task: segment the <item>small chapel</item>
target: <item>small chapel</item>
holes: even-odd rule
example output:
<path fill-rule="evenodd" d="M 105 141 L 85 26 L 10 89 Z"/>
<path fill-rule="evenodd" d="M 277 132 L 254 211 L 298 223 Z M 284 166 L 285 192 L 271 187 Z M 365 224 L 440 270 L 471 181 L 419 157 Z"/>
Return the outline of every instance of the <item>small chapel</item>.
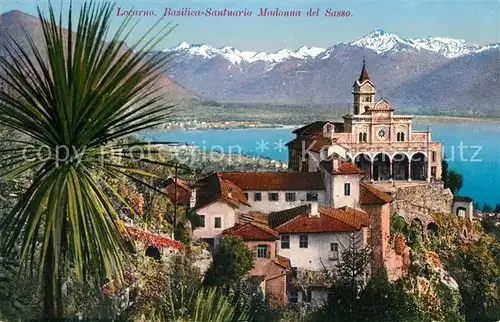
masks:
<path fill-rule="evenodd" d="M 318 171 L 320 166 L 325 165 L 325 159 L 330 158 L 334 155 L 354 164 L 364 173 L 364 179 L 372 182 L 401 180 L 410 181 L 424 181 L 429 182 L 441 179 L 441 151 L 442 147 L 440 142 L 433 142 L 430 130 L 413 130 L 412 125 L 413 116 L 395 114 L 391 104 L 383 98 L 376 99 L 376 88 L 368 73 L 364 59 L 359 78 L 353 83 L 353 110 L 343 117 L 343 122 L 323 121 L 313 122 L 294 131 L 296 138 L 287 144 L 289 152 L 289 170 L 303 172 Z"/>

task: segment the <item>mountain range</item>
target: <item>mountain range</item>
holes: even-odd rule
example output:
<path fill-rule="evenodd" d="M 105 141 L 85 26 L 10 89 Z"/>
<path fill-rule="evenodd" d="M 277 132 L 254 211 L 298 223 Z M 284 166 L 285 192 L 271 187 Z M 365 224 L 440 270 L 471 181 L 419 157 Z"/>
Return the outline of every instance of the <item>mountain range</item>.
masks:
<path fill-rule="evenodd" d="M 336 44 L 328 48 L 320 48 L 303 46 L 295 50 L 283 49 L 273 53 L 239 50 L 230 46 L 216 48 L 206 44 L 188 44 L 184 42 L 160 52 L 171 57 L 171 62 L 158 82 L 157 87 L 169 103 L 180 104 L 186 102 L 198 104 L 205 101 L 302 105 L 306 106 L 325 105 L 346 109 L 352 99 L 351 92 L 353 82 L 358 78 L 363 58 L 365 59 L 370 77 L 376 86 L 379 96 L 389 100 L 395 109 L 418 113 L 433 114 L 488 115 L 500 116 L 500 43 L 480 46 L 462 40 L 440 37 L 408 39 L 380 30 L 376 30 L 359 39 Z M 0 54 L 4 53 L 5 45 L 14 37 L 25 49 L 29 48 L 23 30 L 30 34 L 38 46 L 43 46 L 40 22 L 38 18 L 19 11 L 11 11 L 0 15 Z"/>
<path fill-rule="evenodd" d="M 296 50 L 283 49 L 273 53 L 239 50 L 230 46 L 216 48 L 206 44 L 189 44 L 182 42 L 177 46 L 163 50 L 164 55 L 171 55 L 172 63 L 165 72 L 179 83 L 206 99 L 218 101 L 257 103 L 347 106 L 351 100 L 352 83 L 358 78 L 364 56 L 369 74 L 377 88 L 379 96 L 388 99 L 396 109 L 429 114 L 443 113 L 481 115 L 500 115 L 500 43 L 481 46 L 469 43 L 463 40 L 440 37 L 408 39 L 380 30 L 376 30 L 359 39 L 349 42 L 338 43 L 328 48 L 301 47 Z"/>

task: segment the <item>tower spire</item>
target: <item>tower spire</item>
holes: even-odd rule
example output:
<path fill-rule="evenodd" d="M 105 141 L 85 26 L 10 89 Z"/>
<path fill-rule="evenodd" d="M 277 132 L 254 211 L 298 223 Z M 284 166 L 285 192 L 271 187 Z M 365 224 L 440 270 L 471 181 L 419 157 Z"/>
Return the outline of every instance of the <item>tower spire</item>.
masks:
<path fill-rule="evenodd" d="M 367 73 L 365 61 L 365 56 L 363 56 L 363 64 L 361 73 L 359 78 L 359 82 L 364 82 L 365 80 L 369 80 L 368 71 Z"/>

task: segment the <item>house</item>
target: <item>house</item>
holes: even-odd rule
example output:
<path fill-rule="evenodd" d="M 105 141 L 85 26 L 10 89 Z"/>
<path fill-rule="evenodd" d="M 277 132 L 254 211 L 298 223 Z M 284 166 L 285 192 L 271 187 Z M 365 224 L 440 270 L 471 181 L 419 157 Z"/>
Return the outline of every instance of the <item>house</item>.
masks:
<path fill-rule="evenodd" d="M 286 209 L 310 202 L 318 202 L 324 205 L 329 198 L 327 199 L 324 181 L 322 175 L 318 173 L 288 172 L 223 172 L 218 174 L 224 179 L 233 183 L 241 189 L 247 199 L 248 206 L 240 208 L 240 212 L 244 213 L 257 211 L 264 213 Z"/>
<path fill-rule="evenodd" d="M 237 211 L 240 207 L 249 205 L 245 196 L 241 189 L 230 181 L 224 180 L 219 174 L 215 173 L 197 182 L 192 189 L 192 197 L 195 201 L 193 208 L 200 217 L 202 223 L 200 227 L 194 230 L 193 235 L 206 241 L 213 248 L 217 245 L 218 239 L 222 234 L 223 230 L 235 226 L 237 217 Z"/>
<path fill-rule="evenodd" d="M 188 206 L 190 202 L 191 193 L 191 189 L 188 184 L 184 181 L 180 179 L 176 178 L 169 178 L 165 183 L 164 191 L 167 195 L 167 196 L 173 203 L 177 202 L 178 205 L 183 206 Z"/>
<path fill-rule="evenodd" d="M 452 213 L 457 216 L 460 217 L 465 218 L 469 220 L 473 220 L 473 200 L 469 197 L 454 196 L 453 199 L 453 208 Z"/>
<path fill-rule="evenodd" d="M 279 238 L 278 233 L 264 224 L 256 222 L 248 222 L 243 224 L 238 224 L 223 231 L 222 235 L 227 235 L 236 236 L 242 239 L 245 243 L 254 253 L 255 257 L 253 269 L 249 272 L 248 276 L 260 279 L 262 289 L 271 306 L 278 306 L 287 303 L 286 288 L 287 274 L 291 272 L 290 260 L 288 258 L 278 255 L 276 251 L 276 242 Z"/>
<path fill-rule="evenodd" d="M 314 304 L 320 304 L 326 301 L 328 284 L 329 280 L 321 274 L 325 270 L 334 271 L 341 260 L 343 250 L 350 246 L 351 238 L 356 238 L 358 248 L 362 248 L 366 246 L 369 240 L 369 215 L 364 211 L 347 207 L 335 208 L 331 206 L 319 206 L 316 202 L 308 205 L 300 206 L 295 208 L 269 214 L 269 226 L 279 233 L 280 238 L 277 249 L 279 255 L 289 258 L 295 274 L 307 276 L 308 281 L 306 282 L 291 278 L 288 289 L 288 301 L 305 302 L 310 302 Z"/>

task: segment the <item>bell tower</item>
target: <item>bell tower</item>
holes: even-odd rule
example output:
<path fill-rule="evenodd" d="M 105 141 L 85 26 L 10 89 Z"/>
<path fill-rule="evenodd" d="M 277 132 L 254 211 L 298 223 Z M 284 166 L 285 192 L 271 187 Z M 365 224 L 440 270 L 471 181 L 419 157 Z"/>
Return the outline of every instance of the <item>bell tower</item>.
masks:
<path fill-rule="evenodd" d="M 363 56 L 363 64 L 360 76 L 358 80 L 353 84 L 353 92 L 352 90 L 353 98 L 353 105 L 354 109 L 353 114 L 358 116 L 368 110 L 373 108 L 375 104 L 375 87 L 368 75 L 365 62 L 365 58 Z"/>

